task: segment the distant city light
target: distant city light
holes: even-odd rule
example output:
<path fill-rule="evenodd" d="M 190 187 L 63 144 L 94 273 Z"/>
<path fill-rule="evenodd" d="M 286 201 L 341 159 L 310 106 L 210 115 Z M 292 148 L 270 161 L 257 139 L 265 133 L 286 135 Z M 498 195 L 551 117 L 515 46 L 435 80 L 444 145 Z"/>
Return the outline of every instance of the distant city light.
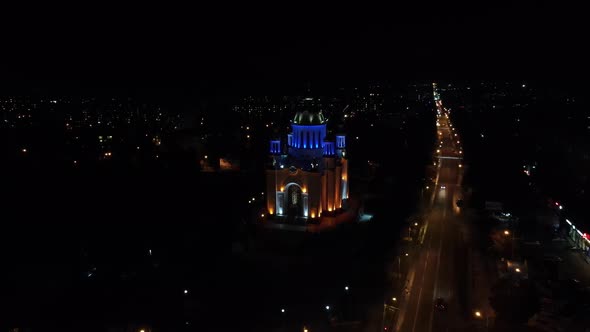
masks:
<path fill-rule="evenodd" d="M 261 214 L 261 217 L 264 218 L 265 214 Z"/>
<path fill-rule="evenodd" d="M 282 311 L 280 312 L 285 313 L 285 309 L 284 308 L 280 310 Z"/>
<path fill-rule="evenodd" d="M 188 289 L 184 289 L 183 293 L 186 294 L 188 294 Z"/>
<path fill-rule="evenodd" d="M 330 310 L 330 306 L 328 305 L 326 305 L 325 308 L 326 310 Z"/>
<path fill-rule="evenodd" d="M 349 287 L 347 286 L 345 286 L 345 290 L 348 291 L 349 289 Z"/>
<path fill-rule="evenodd" d="M 22 151 L 23 153 L 27 153 L 27 149 L 25 148 L 23 148 Z"/>

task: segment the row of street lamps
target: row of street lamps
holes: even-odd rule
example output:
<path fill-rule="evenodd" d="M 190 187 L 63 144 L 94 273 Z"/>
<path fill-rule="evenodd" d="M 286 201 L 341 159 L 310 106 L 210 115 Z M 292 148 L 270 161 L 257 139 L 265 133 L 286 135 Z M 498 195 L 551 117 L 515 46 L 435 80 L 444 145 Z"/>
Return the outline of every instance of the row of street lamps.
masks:
<path fill-rule="evenodd" d="M 326 312 L 331 312 L 329 311 L 333 308 L 329 305 L 325 305 L 324 310 L 325 308 Z M 303 326 L 302 332 L 310 332 L 309 328 L 307 326 Z M 344 286 L 344 291 L 348 294 L 349 290 L 350 292 L 350 287 L 347 285 Z M 287 310 L 287 309 L 283 307 L 283 308 L 280 309 L 281 314 L 286 314 Z"/>

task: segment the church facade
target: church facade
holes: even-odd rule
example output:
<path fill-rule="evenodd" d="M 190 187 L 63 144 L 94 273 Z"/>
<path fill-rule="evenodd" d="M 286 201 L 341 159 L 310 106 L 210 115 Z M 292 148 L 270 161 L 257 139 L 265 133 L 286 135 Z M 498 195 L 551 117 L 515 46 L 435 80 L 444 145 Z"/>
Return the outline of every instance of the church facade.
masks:
<path fill-rule="evenodd" d="M 347 200 L 349 191 L 348 180 L 348 162 L 346 156 L 346 137 L 342 134 L 331 134 L 327 128 L 328 122 L 320 110 L 316 108 L 313 99 L 307 97 L 301 104 L 291 123 L 291 132 L 284 137 L 271 140 L 270 145 L 270 162 L 266 172 L 266 211 L 276 220 L 290 222 L 301 222 L 318 221 L 321 217 L 334 215 L 341 211 Z"/>

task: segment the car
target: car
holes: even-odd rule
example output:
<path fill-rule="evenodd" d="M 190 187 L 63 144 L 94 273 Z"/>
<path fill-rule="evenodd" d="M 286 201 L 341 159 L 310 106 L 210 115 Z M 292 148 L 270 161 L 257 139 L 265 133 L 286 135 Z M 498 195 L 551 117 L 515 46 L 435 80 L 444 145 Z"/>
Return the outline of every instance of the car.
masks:
<path fill-rule="evenodd" d="M 571 245 L 573 246 L 569 246 L 566 248 L 568 251 L 581 252 L 582 250 L 582 248 L 577 247 L 579 246 Z"/>
<path fill-rule="evenodd" d="M 447 305 L 444 299 L 442 298 L 438 298 L 434 301 L 434 305 L 435 309 L 442 311 L 446 310 L 447 306 Z"/>
<path fill-rule="evenodd" d="M 496 211 L 492 213 L 492 218 L 496 219 L 498 221 L 503 222 L 507 222 L 513 219 L 513 215 L 512 217 L 511 213 L 498 211 L 497 211 Z"/>
<path fill-rule="evenodd" d="M 558 262 L 562 262 L 563 260 L 562 258 L 556 255 L 544 255 L 543 259 L 546 261 Z"/>
<path fill-rule="evenodd" d="M 441 185 L 440 188 L 442 190 L 446 189 L 446 186 L 445 185 Z"/>
<path fill-rule="evenodd" d="M 527 241 L 523 242 L 523 244 L 531 246 L 540 246 L 541 244 L 541 242 L 537 240 L 529 240 L 531 241 Z"/>

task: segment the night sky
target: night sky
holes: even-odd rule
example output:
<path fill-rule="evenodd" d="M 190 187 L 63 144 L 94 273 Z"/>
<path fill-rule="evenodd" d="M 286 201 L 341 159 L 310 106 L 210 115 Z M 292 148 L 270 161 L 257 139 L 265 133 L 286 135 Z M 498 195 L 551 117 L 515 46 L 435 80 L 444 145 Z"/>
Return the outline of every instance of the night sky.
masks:
<path fill-rule="evenodd" d="M 260 87 L 266 89 L 300 84 L 310 80 L 326 82 L 363 79 L 508 78 L 581 78 L 586 68 L 584 60 L 587 56 L 583 30 L 584 10 L 562 4 L 527 1 L 518 5 L 492 2 L 469 5 L 441 3 L 416 3 L 412 5 L 375 6 L 340 3 L 322 6 L 300 3 L 276 6 L 259 4 L 202 6 L 148 4 L 118 5 L 103 4 L 85 7 L 51 5 L 32 12 L 23 8 L 16 9 L 2 21 L 2 82 L 9 86 L 23 85 L 112 87 L 117 86 L 149 87 L 206 86 L 229 91 Z"/>

